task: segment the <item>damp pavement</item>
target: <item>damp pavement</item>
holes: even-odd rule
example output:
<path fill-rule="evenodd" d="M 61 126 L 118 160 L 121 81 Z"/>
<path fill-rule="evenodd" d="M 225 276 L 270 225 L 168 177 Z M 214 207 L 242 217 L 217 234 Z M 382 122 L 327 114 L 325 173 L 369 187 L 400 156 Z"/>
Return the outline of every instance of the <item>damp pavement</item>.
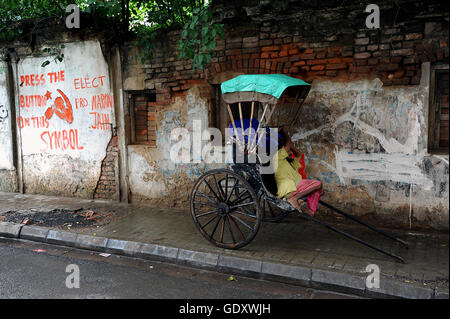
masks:
<path fill-rule="evenodd" d="M 358 299 L 358 297 L 285 284 L 237 276 L 230 280 L 230 274 L 219 273 L 183 266 L 113 255 L 105 257 L 99 254 L 77 249 L 32 242 L 27 242 L 0 238 L 0 298 L 65 299 L 138 299 L 142 298 L 187 299 L 291 299 Z M 78 287 L 74 285 L 73 277 L 69 278 L 70 289 L 66 285 L 67 278 L 74 274 L 73 265 L 76 265 L 79 276 Z"/>
<path fill-rule="evenodd" d="M 99 214 L 109 214 L 107 218 L 88 226 L 71 228 L 66 225 L 45 228 L 63 230 L 63 233 L 49 233 L 28 237 L 57 244 L 56 237 L 73 238 L 74 242 L 94 238 L 91 242 L 101 244 L 77 245 L 86 248 L 116 247 L 115 252 L 119 252 L 118 243 L 124 247 L 130 243 L 141 251 L 145 248 L 165 253 L 151 253 L 143 256 L 165 257 L 175 263 L 182 263 L 197 267 L 243 274 L 254 277 L 299 284 L 319 288 L 326 288 L 368 297 L 433 298 L 448 298 L 449 259 L 448 248 L 448 233 L 425 233 L 396 231 L 395 235 L 409 243 L 409 249 L 405 249 L 397 243 L 359 226 L 346 225 L 344 229 L 349 232 L 400 256 L 405 260 L 404 264 L 318 225 L 293 215 L 278 223 L 263 223 L 254 240 L 248 245 L 238 250 L 229 250 L 216 247 L 209 243 L 197 230 L 188 211 L 158 208 L 137 204 L 129 204 L 97 200 L 57 197 L 0 192 L 0 216 L 6 216 L 8 212 L 20 211 L 24 212 L 37 211 L 50 213 L 55 210 L 82 211 L 91 210 Z M 376 274 L 379 269 L 379 285 L 371 285 L 367 285 L 369 275 Z M 23 234 L 32 230 L 33 224 L 21 227 Z M 68 239 L 59 241 L 64 245 L 72 245 Z M 18 229 L 16 237 L 22 238 Z M 2 226 L 0 221 L 0 237 Z"/>

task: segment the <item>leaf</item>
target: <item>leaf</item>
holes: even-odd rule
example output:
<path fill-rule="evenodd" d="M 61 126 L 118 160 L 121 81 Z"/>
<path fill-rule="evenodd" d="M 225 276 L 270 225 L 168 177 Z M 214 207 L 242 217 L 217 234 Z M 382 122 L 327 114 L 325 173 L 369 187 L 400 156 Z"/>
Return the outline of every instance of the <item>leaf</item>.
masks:
<path fill-rule="evenodd" d="M 210 21 L 211 16 L 209 12 L 210 11 L 206 11 L 202 16 L 202 18 L 201 16 L 203 22 L 206 23 L 208 23 L 209 19 Z"/>
<path fill-rule="evenodd" d="M 45 67 L 50 64 L 50 61 L 47 60 L 41 64 L 41 67 Z"/>
<path fill-rule="evenodd" d="M 216 42 L 211 42 L 208 46 L 208 50 L 211 50 L 215 48 L 216 46 Z"/>
<path fill-rule="evenodd" d="M 207 33 L 208 35 L 209 29 L 207 27 L 203 27 L 201 31 L 203 37 L 206 37 Z"/>

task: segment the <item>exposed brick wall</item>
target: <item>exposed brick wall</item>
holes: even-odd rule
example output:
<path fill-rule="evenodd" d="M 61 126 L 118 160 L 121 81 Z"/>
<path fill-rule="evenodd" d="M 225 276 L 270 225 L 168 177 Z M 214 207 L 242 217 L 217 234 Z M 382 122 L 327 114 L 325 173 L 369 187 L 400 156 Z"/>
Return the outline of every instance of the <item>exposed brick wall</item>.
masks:
<path fill-rule="evenodd" d="M 449 149 L 449 75 L 448 71 L 441 75 L 439 80 L 438 95 L 438 101 L 440 110 L 439 133 L 439 147 Z"/>
<path fill-rule="evenodd" d="M 141 94 L 133 94 L 132 97 L 133 101 L 132 101 L 134 109 L 133 115 L 134 131 L 134 141 L 131 142 L 134 144 L 142 144 L 147 145 L 152 147 L 156 147 L 156 125 L 155 120 L 157 103 L 154 99 L 154 94 L 147 94 L 143 93 Z"/>
<path fill-rule="evenodd" d="M 118 184 L 117 186 L 118 179 L 117 178 L 116 163 L 118 163 L 118 156 L 119 152 L 118 145 L 118 139 L 116 134 L 112 138 L 107 147 L 106 156 L 103 161 L 101 167 L 101 173 L 94 195 L 94 199 L 117 199 L 118 196 L 117 191 Z"/>
<path fill-rule="evenodd" d="M 209 69 L 211 76 L 228 70 L 239 71 L 246 73 L 282 73 L 300 77 L 310 82 L 317 78 L 349 81 L 356 79 L 377 77 L 381 79 L 384 85 L 415 85 L 420 83 L 421 62 L 448 62 L 448 38 L 432 38 L 424 39 L 424 31 L 409 33 L 407 27 L 389 28 L 378 30 L 361 30 L 355 34 L 352 45 L 325 41 L 317 43 L 307 43 L 299 36 L 272 37 L 276 34 L 277 27 L 268 22 L 260 29 L 267 32 L 260 32 L 259 36 L 247 37 L 232 40 L 220 41 L 217 53 L 217 58 Z"/>
<path fill-rule="evenodd" d="M 158 44 L 153 60 L 147 65 L 134 65 L 128 69 L 130 73 L 140 69 L 145 79 L 145 89 L 156 89 L 158 103 L 162 105 L 170 103 L 170 99 L 181 94 L 195 83 L 213 79 L 220 73 L 232 71 L 246 73 L 281 73 L 302 78 L 309 82 L 315 79 L 329 79 L 335 81 L 348 81 L 356 79 L 379 77 L 384 85 L 419 85 L 422 62 L 448 62 L 448 49 L 448 12 L 444 10 L 442 2 L 400 1 L 400 11 L 392 1 L 380 4 L 382 12 L 381 29 L 371 30 L 365 28 L 365 4 L 355 1 L 348 1 L 345 6 L 332 4 L 336 7 L 326 7 L 327 0 L 323 5 L 309 3 L 305 5 L 304 1 L 281 1 L 277 6 L 283 7 L 284 11 L 271 3 L 272 8 L 262 8 L 260 2 L 244 1 L 214 1 L 216 10 L 226 17 L 228 10 L 234 13 L 234 18 L 221 20 L 225 24 L 226 40 L 218 40 L 213 59 L 205 72 L 192 69 L 191 61 L 177 58 L 177 41 L 179 37 L 179 31 L 172 31 Z"/>

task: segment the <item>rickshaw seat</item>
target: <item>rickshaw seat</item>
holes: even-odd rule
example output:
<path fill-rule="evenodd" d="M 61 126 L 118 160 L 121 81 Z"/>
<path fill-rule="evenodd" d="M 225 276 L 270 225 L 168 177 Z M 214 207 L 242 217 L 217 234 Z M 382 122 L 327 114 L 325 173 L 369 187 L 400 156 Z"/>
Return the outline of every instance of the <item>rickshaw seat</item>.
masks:
<path fill-rule="evenodd" d="M 261 174 L 262 181 L 265 187 L 268 192 L 275 197 L 277 197 L 277 192 L 278 190 L 275 178 L 275 174 L 273 173 L 269 174 Z"/>

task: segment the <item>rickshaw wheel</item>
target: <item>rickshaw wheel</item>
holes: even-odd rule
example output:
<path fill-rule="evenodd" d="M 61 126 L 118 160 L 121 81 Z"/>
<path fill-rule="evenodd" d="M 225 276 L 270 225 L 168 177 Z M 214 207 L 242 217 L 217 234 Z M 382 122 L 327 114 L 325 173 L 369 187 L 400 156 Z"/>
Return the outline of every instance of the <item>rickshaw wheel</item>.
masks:
<path fill-rule="evenodd" d="M 262 192 L 261 191 L 258 195 L 259 201 L 259 205 L 260 205 L 263 217 L 263 222 L 279 222 L 285 218 L 285 217 L 291 213 L 291 211 L 284 210 L 279 207 L 269 199 L 266 198 Z"/>
<path fill-rule="evenodd" d="M 240 175 L 232 171 L 225 169 L 215 169 L 206 173 L 199 178 L 193 187 L 190 198 L 191 212 L 192 217 L 197 228 L 206 239 L 218 247 L 232 249 L 239 249 L 251 242 L 256 235 L 262 222 L 262 215 L 257 195 L 249 183 Z"/>

